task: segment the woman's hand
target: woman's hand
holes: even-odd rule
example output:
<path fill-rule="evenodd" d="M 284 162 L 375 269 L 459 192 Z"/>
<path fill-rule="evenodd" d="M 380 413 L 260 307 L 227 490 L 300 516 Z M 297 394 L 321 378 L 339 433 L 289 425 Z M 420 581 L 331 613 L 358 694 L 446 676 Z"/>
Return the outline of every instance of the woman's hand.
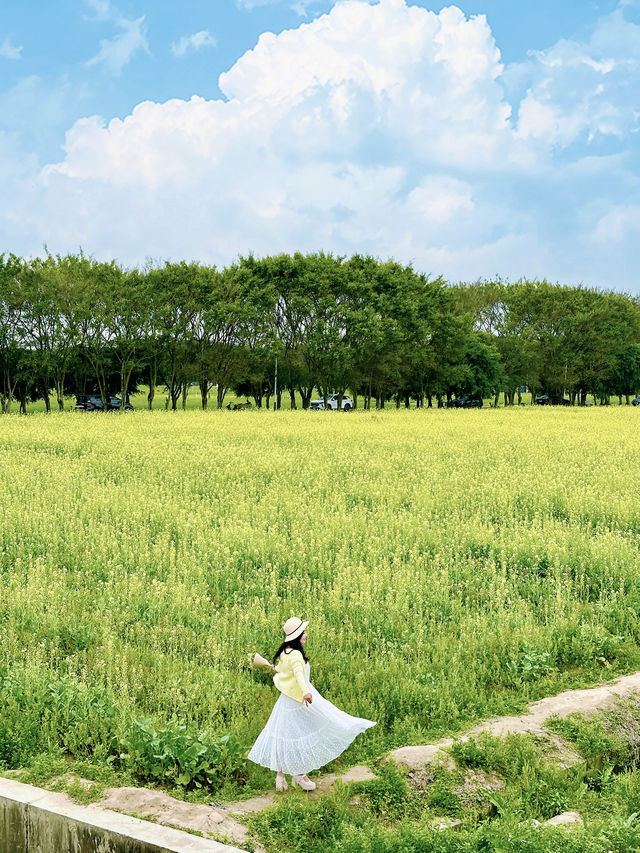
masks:
<path fill-rule="evenodd" d="M 302 701 L 305 706 L 307 706 L 312 703 L 312 693 L 308 693 L 303 696 Z"/>

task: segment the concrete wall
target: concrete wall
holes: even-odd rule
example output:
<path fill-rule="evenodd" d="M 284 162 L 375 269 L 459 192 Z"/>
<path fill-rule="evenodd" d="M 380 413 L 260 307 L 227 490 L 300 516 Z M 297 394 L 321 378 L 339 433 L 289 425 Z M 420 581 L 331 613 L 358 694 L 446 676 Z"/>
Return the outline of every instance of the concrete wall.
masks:
<path fill-rule="evenodd" d="M 53 793 L 12 780 L 0 779 L 0 853 L 237 853 L 239 849 L 94 806 L 81 806 L 73 803 L 66 795 Z"/>

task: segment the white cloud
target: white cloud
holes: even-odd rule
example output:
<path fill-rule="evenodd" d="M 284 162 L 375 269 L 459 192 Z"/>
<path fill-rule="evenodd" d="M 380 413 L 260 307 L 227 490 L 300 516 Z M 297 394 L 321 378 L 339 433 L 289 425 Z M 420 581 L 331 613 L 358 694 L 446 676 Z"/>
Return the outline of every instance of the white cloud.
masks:
<path fill-rule="evenodd" d="M 290 8 L 295 12 L 301 17 L 307 17 L 315 4 L 316 0 L 295 0 L 295 2 L 290 3 Z"/>
<path fill-rule="evenodd" d="M 171 51 L 177 57 L 183 57 L 187 52 L 192 50 L 197 51 L 206 47 L 215 47 L 217 43 L 215 39 L 208 30 L 203 30 L 190 35 L 182 37 L 171 45 Z"/>
<path fill-rule="evenodd" d="M 291 0 L 287 4 L 292 10 L 302 17 L 307 17 L 312 9 L 317 5 L 318 0 Z M 255 8 L 271 5 L 283 4 L 285 0 L 236 0 L 236 5 L 239 9 L 249 11 Z"/>
<path fill-rule="evenodd" d="M 85 0 L 86 3 L 94 13 L 94 14 L 91 20 L 101 21 L 105 21 L 110 19 L 114 13 L 114 10 L 110 1 L 111 0 Z"/>
<path fill-rule="evenodd" d="M 583 139 L 588 142 L 605 137 L 621 137 L 638 127 L 640 108 L 640 27 L 625 18 L 620 7 L 611 15 L 601 19 L 588 41 L 562 40 L 548 50 L 533 53 L 529 61 L 517 70 L 521 79 L 528 79 L 528 91 L 520 106 L 518 118 L 518 132 L 521 137 L 538 141 L 543 144 L 565 147 Z"/>
<path fill-rule="evenodd" d="M 407 199 L 407 208 L 413 210 L 424 217 L 425 221 L 431 221 L 435 223 L 444 223 L 449 221 L 461 211 L 471 211 L 474 206 L 472 198 L 472 190 L 469 185 L 457 179 L 441 175 L 436 175 L 423 178 L 419 185 L 410 192 Z"/>
<path fill-rule="evenodd" d="M 141 51 L 149 53 L 149 45 L 146 37 L 145 16 L 133 20 L 123 17 L 114 5 L 104 0 L 88 0 L 89 5 L 93 8 L 96 14 L 96 20 L 112 20 L 116 26 L 121 32 L 109 39 L 100 40 L 100 48 L 97 54 L 85 63 L 87 67 L 102 65 L 113 75 L 119 75 L 135 54 Z"/>
<path fill-rule="evenodd" d="M 625 286 L 630 257 L 637 258 L 629 199 L 635 192 L 633 159 L 623 153 L 607 160 L 590 149 L 589 139 L 604 135 L 628 146 L 633 123 L 627 97 L 637 110 L 636 34 L 622 18 L 602 21 L 587 44 L 563 42 L 530 58 L 525 68 L 516 69 L 529 90 L 513 110 L 505 95 L 501 58 L 485 16 L 468 18 L 454 6 L 435 13 L 400 0 L 344 0 L 329 13 L 277 36 L 267 33 L 218 80 L 224 98 L 142 102 L 124 120 L 89 117 L 77 122 L 66 135 L 65 157 L 14 192 L 11 225 L 3 230 L 17 241 L 16 252 L 37 251 L 44 241 L 55 251 L 82 247 L 95 255 L 139 264 L 149 255 L 227 263 L 239 252 L 311 251 L 321 248 L 342 253 L 367 252 L 414 262 L 417 268 L 456 279 L 495 275 L 526 275 Z M 610 259 L 604 239 L 607 229 L 618 236 L 616 258 Z M 580 139 L 583 148 L 557 162 L 555 149 L 567 150 Z"/>
<path fill-rule="evenodd" d="M 245 10 L 249 10 L 260 7 L 270 5 L 274 5 L 282 1 L 280 0 L 236 0 L 236 6 L 240 9 Z"/>
<path fill-rule="evenodd" d="M 21 59 L 21 54 L 23 50 L 23 46 L 19 46 L 14 44 L 11 38 L 6 37 L 0 45 L 0 57 L 11 60 L 17 60 Z"/>
<path fill-rule="evenodd" d="M 609 211 L 598 221 L 594 230 L 594 238 L 599 242 L 609 246 L 623 244 L 631 239 L 637 242 L 640 238 L 640 205 L 635 204 L 627 205 L 613 205 Z"/>

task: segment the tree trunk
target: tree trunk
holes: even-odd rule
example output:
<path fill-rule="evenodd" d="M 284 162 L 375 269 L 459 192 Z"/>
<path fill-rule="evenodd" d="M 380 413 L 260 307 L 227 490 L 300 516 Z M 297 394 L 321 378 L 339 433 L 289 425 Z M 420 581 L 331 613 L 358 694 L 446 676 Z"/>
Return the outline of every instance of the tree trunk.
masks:
<path fill-rule="evenodd" d="M 132 367 L 127 370 L 123 369 L 120 372 L 120 396 L 121 400 L 119 408 L 120 412 L 124 412 L 128 396 L 128 391 L 130 376 L 132 371 Z"/>
<path fill-rule="evenodd" d="M 165 410 L 169 411 L 169 407 L 172 396 L 172 392 L 174 380 L 175 373 L 172 371 L 169 383 L 167 387 L 167 397 L 165 403 Z"/>
<path fill-rule="evenodd" d="M 292 411 L 297 409 L 295 396 L 295 392 L 294 388 L 289 388 L 290 403 L 290 407 Z"/>
<path fill-rule="evenodd" d="M 59 411 L 64 411 L 64 375 L 57 377 L 55 385 L 56 385 L 56 392 L 57 402 L 59 407 Z"/>
<path fill-rule="evenodd" d="M 354 390 L 353 393 L 353 405 L 355 411 L 357 409 L 358 401 L 358 392 Z"/>
<path fill-rule="evenodd" d="M 102 371 L 96 368 L 96 376 L 98 387 L 98 392 L 103 405 L 103 410 L 104 412 L 108 411 L 107 406 L 106 384 L 106 380 Z"/>
<path fill-rule="evenodd" d="M 630 405 L 630 396 L 631 395 L 627 394 L 625 396 L 627 406 Z"/>
<path fill-rule="evenodd" d="M 499 397 L 499 392 L 497 392 L 494 397 L 494 408 L 496 408 L 498 407 Z"/>
<path fill-rule="evenodd" d="M 265 397 L 266 409 L 269 410 L 270 406 L 271 392 L 270 390 L 266 393 Z"/>
<path fill-rule="evenodd" d="M 218 382 L 217 387 L 217 408 L 220 409 L 223 407 L 224 398 L 226 394 L 226 387 L 222 383 Z"/>
<path fill-rule="evenodd" d="M 148 409 L 152 410 L 153 403 L 157 381 L 157 358 L 154 356 L 148 366 L 148 375 L 149 389 L 147 397 Z"/>
<path fill-rule="evenodd" d="M 201 402 L 202 410 L 205 411 L 207 410 L 208 402 L 208 395 L 209 387 L 208 380 L 200 380 L 199 385 L 201 396 Z"/>
<path fill-rule="evenodd" d="M 429 408 L 433 408 L 433 398 L 431 394 L 427 394 L 427 407 Z"/>
<path fill-rule="evenodd" d="M 183 411 L 186 411 L 186 404 L 188 395 L 189 387 L 189 383 L 185 382 L 182 385 L 182 407 Z"/>
<path fill-rule="evenodd" d="M 298 391 L 301 397 L 303 410 L 309 409 L 311 399 L 313 392 L 313 388 L 298 386 Z M 268 409 L 268 402 L 267 407 Z"/>
<path fill-rule="evenodd" d="M 178 401 L 180 397 L 182 388 L 181 387 L 181 383 L 179 382 L 174 374 L 171 385 L 170 390 L 170 395 L 171 407 L 172 411 L 177 411 Z"/>

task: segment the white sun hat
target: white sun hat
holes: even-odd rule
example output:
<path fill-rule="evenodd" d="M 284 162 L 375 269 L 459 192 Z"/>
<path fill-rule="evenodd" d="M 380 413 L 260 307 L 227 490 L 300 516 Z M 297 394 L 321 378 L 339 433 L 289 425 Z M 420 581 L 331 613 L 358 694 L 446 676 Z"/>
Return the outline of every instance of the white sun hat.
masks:
<path fill-rule="evenodd" d="M 291 641 L 302 635 L 309 623 L 308 621 L 304 621 L 304 622 L 297 617 L 291 617 L 284 623 L 283 628 L 285 635 L 285 642 Z"/>

